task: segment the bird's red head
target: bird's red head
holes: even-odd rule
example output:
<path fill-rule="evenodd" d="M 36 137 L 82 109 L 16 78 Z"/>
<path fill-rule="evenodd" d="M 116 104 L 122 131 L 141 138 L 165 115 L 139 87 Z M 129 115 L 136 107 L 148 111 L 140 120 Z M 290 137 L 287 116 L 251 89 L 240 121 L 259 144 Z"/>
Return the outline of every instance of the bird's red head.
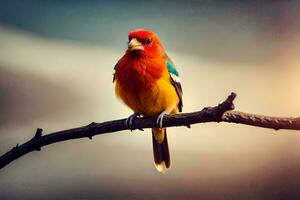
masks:
<path fill-rule="evenodd" d="M 128 48 L 127 53 L 140 56 L 153 57 L 163 57 L 164 55 L 164 50 L 163 46 L 158 37 L 155 33 L 149 30 L 141 29 L 137 29 L 132 31 L 131 31 L 128 36 L 129 41 L 128 42 Z"/>

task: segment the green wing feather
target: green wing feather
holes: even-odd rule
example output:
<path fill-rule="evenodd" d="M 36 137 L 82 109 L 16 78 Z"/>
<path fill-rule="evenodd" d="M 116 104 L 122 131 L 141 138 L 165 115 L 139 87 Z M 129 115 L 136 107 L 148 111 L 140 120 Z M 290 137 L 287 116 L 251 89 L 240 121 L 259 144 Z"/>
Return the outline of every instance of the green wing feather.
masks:
<path fill-rule="evenodd" d="M 167 54 L 165 55 L 166 63 L 171 79 L 171 82 L 172 84 L 175 88 L 180 101 L 179 100 L 178 107 L 179 111 L 182 112 L 183 103 L 182 98 L 183 92 L 182 87 L 180 81 L 179 74 L 176 68 L 174 63 L 173 62 L 169 57 Z"/>

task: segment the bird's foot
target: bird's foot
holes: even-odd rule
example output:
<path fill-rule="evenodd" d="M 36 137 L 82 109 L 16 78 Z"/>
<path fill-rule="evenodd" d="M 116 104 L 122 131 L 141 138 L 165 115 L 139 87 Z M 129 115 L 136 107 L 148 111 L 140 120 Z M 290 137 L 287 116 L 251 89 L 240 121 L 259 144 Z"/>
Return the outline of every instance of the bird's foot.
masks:
<path fill-rule="evenodd" d="M 156 120 L 156 125 L 161 129 L 162 128 L 162 124 L 164 116 L 168 113 L 165 111 L 163 111 L 163 112 L 159 114 Z"/>
<path fill-rule="evenodd" d="M 136 113 L 135 113 L 131 115 L 125 120 L 125 127 L 131 130 L 132 132 L 135 128 L 133 126 L 133 122 L 134 118 L 136 118 L 140 117 L 140 114 Z"/>

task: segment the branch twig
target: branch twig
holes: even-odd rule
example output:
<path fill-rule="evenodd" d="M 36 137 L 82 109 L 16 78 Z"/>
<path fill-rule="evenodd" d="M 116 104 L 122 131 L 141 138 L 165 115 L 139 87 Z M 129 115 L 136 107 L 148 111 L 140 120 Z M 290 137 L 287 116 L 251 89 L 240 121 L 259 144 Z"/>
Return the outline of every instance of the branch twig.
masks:
<path fill-rule="evenodd" d="M 236 111 L 230 111 L 223 114 L 222 121 L 225 122 L 233 123 L 242 124 L 253 126 L 266 128 L 270 128 L 275 130 L 284 129 L 296 130 L 300 130 L 300 117 L 293 118 L 291 117 L 273 117 L 261 115 L 252 114 Z"/>
<path fill-rule="evenodd" d="M 235 123 L 267 128 L 271 128 L 276 130 L 283 129 L 287 129 L 300 130 L 300 118 L 285 118 L 271 117 L 245 113 L 236 111 L 232 111 L 234 107 L 233 101 L 237 95 L 235 93 L 231 93 L 224 102 L 214 107 L 207 107 L 198 112 L 187 113 L 165 116 L 163 120 L 163 127 L 182 126 L 190 127 L 192 124 L 210 122 L 226 122 Z M 22 145 L 17 145 L 0 157 L 0 169 L 17 159 L 32 151 L 40 151 L 42 147 L 51 144 L 68 140 L 87 137 L 91 139 L 95 135 L 109 133 L 128 129 L 125 125 L 125 119 L 117 120 L 100 123 L 92 123 L 86 126 L 55 132 L 42 136 L 42 129 L 38 128 L 33 138 Z M 138 118 L 133 121 L 133 128 L 138 129 L 151 128 L 156 127 L 156 117 L 145 117 L 141 118 Z"/>

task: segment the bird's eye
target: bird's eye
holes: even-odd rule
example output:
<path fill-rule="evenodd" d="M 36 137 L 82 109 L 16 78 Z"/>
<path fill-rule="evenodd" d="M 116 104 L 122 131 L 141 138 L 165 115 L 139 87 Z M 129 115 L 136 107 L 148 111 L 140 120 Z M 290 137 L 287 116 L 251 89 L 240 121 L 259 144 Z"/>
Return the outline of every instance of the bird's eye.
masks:
<path fill-rule="evenodd" d="M 147 45 L 151 44 L 152 40 L 149 38 L 148 39 L 147 38 L 145 42 Z"/>

